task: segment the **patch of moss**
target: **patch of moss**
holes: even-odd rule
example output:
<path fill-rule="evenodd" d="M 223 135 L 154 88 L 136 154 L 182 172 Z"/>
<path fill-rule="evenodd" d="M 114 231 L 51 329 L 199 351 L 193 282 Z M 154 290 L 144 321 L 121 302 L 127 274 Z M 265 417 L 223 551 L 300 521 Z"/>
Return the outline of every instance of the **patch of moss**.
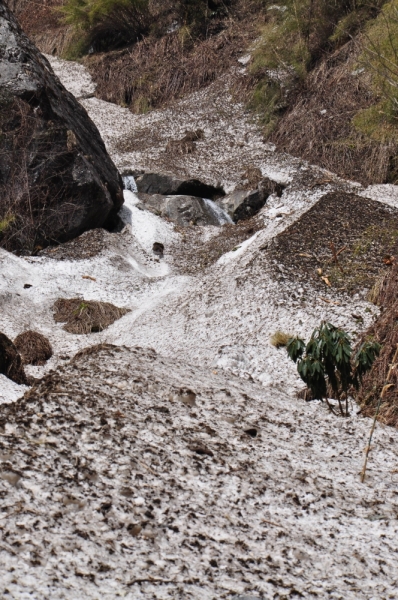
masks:
<path fill-rule="evenodd" d="M 12 214 L 7 214 L 4 218 L 0 219 L 0 236 L 4 233 L 5 233 L 8 228 L 14 223 L 16 217 Z"/>

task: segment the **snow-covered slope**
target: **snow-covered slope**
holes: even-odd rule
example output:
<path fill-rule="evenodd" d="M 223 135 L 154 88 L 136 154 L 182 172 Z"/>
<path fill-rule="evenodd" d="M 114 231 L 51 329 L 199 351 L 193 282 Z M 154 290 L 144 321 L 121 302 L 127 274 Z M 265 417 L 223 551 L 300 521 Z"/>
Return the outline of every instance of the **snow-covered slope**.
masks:
<path fill-rule="evenodd" d="M 7 576 L 0 578 L 0 591 L 21 599 L 31 592 L 35 598 L 232 598 L 236 593 L 255 598 L 393 598 L 398 571 L 394 559 L 398 509 L 396 494 L 397 433 L 377 430 L 366 486 L 358 483 L 369 422 L 354 415 L 345 420 L 330 416 L 323 406 L 297 400 L 294 393 L 300 386 L 293 362 L 269 344 L 269 336 L 279 329 L 307 336 L 323 318 L 356 333 L 368 325 L 378 310 L 365 300 L 365 290 L 353 297 L 330 289 L 321 294 L 305 281 L 299 285 L 287 277 L 274 278 L 275 267 L 283 274 L 283 264 L 268 264 L 267 246 L 330 190 L 352 191 L 398 207 L 396 188 L 380 186 L 367 190 L 263 145 L 259 127 L 228 93 L 228 77 L 167 109 L 139 116 L 90 96 L 94 89 L 83 67 L 51 58 L 55 70 L 81 101 L 98 127 L 116 164 L 122 169 L 170 170 L 174 175 L 196 177 L 231 190 L 242 180 L 242 173 L 248 165 L 288 185 L 281 198 L 272 195 L 253 223 L 253 229 L 232 249 L 206 264 L 207 249 L 228 234 L 228 228 L 191 227 L 183 231 L 137 205 L 137 197 L 128 190 L 120 215 L 126 225 L 121 233 L 85 233 L 70 252 L 65 248 L 27 259 L 0 251 L 0 330 L 12 338 L 30 328 L 49 337 L 55 354 L 45 367 L 28 367 L 29 374 L 39 376 L 57 368 L 17 406 L 18 415 L 8 412 L 0 431 L 4 451 L 1 470 L 0 561 L 7 566 Z M 52 318 L 54 300 L 78 296 L 129 308 L 131 312 L 102 332 L 84 335 L 67 334 Z M 166 143 L 197 127 L 206 135 L 191 155 L 168 156 Z M 0 377 L 0 402 L 13 402 L 27 390 Z M 98 344 L 152 348 L 158 353 L 105 347 L 69 363 L 78 350 Z M 190 449 L 191 441 L 209 446 L 214 456 Z M 154 241 L 165 245 L 163 259 L 152 253 Z M 126 500 L 120 503 L 120 489 L 131 488 Z M 189 389 L 197 396 L 196 406 L 191 406 Z M 99 475 L 84 479 L 81 473 L 95 471 Z M 203 458 L 192 463 L 192 451 Z M 101 409 L 91 404 L 97 397 Z"/>

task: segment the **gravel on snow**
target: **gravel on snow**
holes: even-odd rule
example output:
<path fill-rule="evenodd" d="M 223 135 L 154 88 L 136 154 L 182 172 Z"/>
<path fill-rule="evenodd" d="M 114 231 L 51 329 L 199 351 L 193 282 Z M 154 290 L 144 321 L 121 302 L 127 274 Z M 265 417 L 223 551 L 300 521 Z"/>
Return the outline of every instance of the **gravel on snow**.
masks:
<path fill-rule="evenodd" d="M 191 244 L 169 223 L 139 208 L 134 193 L 126 191 L 121 216 L 126 225 L 121 233 L 105 235 L 99 254 L 79 260 L 58 255 L 21 258 L 0 250 L 0 330 L 12 338 L 30 328 L 48 336 L 55 353 L 45 367 L 27 367 L 28 374 L 46 378 L 18 401 L 27 390 L 0 376 L 0 402 L 2 406 L 0 485 L 0 563 L 5 566 L 0 581 L 3 596 L 46 598 L 232 598 L 236 593 L 268 598 L 395 598 L 397 583 L 397 432 L 377 428 L 367 483 L 358 482 L 370 420 L 353 415 L 348 419 L 332 418 L 320 404 L 299 402 L 294 395 L 300 385 L 293 363 L 268 343 L 277 328 L 307 337 L 323 318 L 352 331 L 368 326 L 378 311 L 360 294 L 353 297 L 326 290 L 329 304 L 305 280 L 298 285 L 282 275 L 276 282 L 262 249 L 328 192 L 338 189 L 367 196 L 398 207 L 396 186 L 373 186 L 367 190 L 287 155 L 279 155 L 263 142 L 258 126 L 229 94 L 227 77 L 163 110 L 140 116 L 91 96 L 95 90 L 84 67 L 50 57 L 54 69 L 82 102 L 97 125 L 118 168 L 168 170 L 174 165 L 174 175 L 195 177 L 233 189 L 242 178 L 243 165 L 259 167 L 263 173 L 289 185 L 280 199 L 272 195 L 258 217 L 262 226 L 253 236 L 194 275 L 179 266 L 177 249 L 190 251 L 190 260 L 197 260 L 194 242 L 213 239 L 218 230 L 206 227 L 192 235 Z M 132 311 L 101 333 L 76 336 L 53 322 L 51 307 L 57 298 L 80 297 L 128 308 Z M 194 154 L 170 158 L 164 150 L 167 142 L 196 127 L 206 131 Z M 93 353 L 70 360 L 80 349 L 102 343 Z M 165 245 L 163 260 L 151 252 L 154 241 Z M 363 325 L 354 324 L 352 313 L 363 316 Z M 125 346 L 117 351 L 108 344 Z"/>

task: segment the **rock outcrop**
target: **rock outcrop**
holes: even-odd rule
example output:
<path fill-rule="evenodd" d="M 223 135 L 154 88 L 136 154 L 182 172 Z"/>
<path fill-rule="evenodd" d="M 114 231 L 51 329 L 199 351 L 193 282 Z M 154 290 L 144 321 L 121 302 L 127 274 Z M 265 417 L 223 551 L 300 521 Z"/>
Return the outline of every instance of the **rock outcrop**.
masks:
<path fill-rule="evenodd" d="M 0 332 L 0 373 L 4 375 L 13 381 L 18 384 L 27 384 L 28 382 L 25 374 L 21 357 L 17 349 L 10 339 L 4 334 Z"/>
<path fill-rule="evenodd" d="M 199 180 L 195 179 L 189 179 L 185 180 L 179 179 L 167 174 L 162 173 L 140 172 L 130 172 L 125 174 L 134 176 L 138 192 L 149 194 L 174 195 L 183 195 L 213 199 L 221 197 L 226 194 L 221 187 L 214 186 L 206 184 Z"/>
<path fill-rule="evenodd" d="M 31 252 L 38 247 L 69 240 L 88 229 L 111 226 L 123 201 L 121 178 L 107 151 L 98 131 L 84 109 L 63 86 L 53 72 L 49 63 L 23 33 L 12 14 L 4 4 L 0 5 L 0 244 L 8 250 Z"/>
<path fill-rule="evenodd" d="M 175 195 L 165 196 L 158 194 L 149 195 L 149 194 L 138 193 L 138 196 L 141 201 L 144 208 L 183 227 L 191 225 L 199 225 L 203 226 L 207 225 L 220 226 L 230 222 L 228 217 L 220 207 L 210 200 L 192 196 L 184 195 Z"/>
<path fill-rule="evenodd" d="M 264 206 L 268 198 L 272 194 L 276 194 L 279 198 L 282 194 L 285 186 L 274 181 L 268 178 L 263 178 L 259 183 L 257 189 L 253 190 L 240 189 L 236 190 L 227 196 L 221 198 L 216 201 L 217 205 L 225 211 L 234 222 L 251 218 Z"/>

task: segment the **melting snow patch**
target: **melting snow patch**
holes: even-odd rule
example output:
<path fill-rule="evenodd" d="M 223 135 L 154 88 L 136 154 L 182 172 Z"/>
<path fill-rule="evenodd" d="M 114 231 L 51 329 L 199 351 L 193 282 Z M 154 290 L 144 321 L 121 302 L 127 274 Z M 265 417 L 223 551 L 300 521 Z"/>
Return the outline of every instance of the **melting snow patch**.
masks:
<path fill-rule="evenodd" d="M 0 404 L 8 403 L 13 402 L 21 398 L 24 394 L 29 388 L 24 385 L 19 385 L 15 383 L 11 380 L 4 376 L 5 375 L 0 374 Z"/>
<path fill-rule="evenodd" d="M 251 244 L 256 240 L 258 236 L 261 232 L 257 232 L 251 237 L 243 242 L 231 251 L 227 253 L 220 257 L 220 258 L 216 263 L 220 265 L 224 265 L 235 260 L 242 255 Z"/>

